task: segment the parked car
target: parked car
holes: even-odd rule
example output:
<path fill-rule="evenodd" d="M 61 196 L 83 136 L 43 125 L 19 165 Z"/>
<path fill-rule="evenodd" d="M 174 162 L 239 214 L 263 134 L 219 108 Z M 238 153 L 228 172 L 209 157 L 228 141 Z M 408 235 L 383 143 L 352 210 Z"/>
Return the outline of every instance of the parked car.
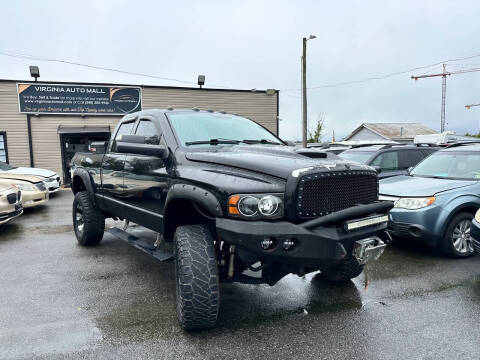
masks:
<path fill-rule="evenodd" d="M 3 225 L 14 220 L 23 214 L 23 210 L 21 200 L 21 191 L 12 185 L 0 184 L 0 225 Z"/>
<path fill-rule="evenodd" d="M 363 163 L 373 167 L 379 172 L 379 178 L 381 179 L 398 175 L 402 175 L 406 174 L 408 169 L 414 166 L 426 157 L 440 149 L 440 147 L 408 145 L 375 145 L 371 146 L 364 146 L 356 147 L 344 151 L 337 156 L 347 160 Z"/>
<path fill-rule="evenodd" d="M 36 176 L 42 179 L 46 186 L 50 194 L 57 192 L 61 184 L 61 180 L 59 176 L 54 172 L 50 170 L 38 168 L 22 167 L 16 167 L 0 161 L 0 173 L 30 175 Z"/>
<path fill-rule="evenodd" d="M 465 257 L 471 255 L 473 251 L 472 243 L 470 238 L 471 222 L 475 214 L 480 207 L 480 143 L 474 144 L 456 144 L 435 153 L 422 161 L 405 176 L 399 176 L 386 179 L 380 181 L 380 199 L 394 201 L 394 207 L 390 212 L 389 231 L 392 235 L 417 239 L 433 247 L 439 247 L 445 254 L 455 257 Z"/>
<path fill-rule="evenodd" d="M 30 175 L 14 174 L 4 173 L 0 173 L 0 184 L 9 186 L 14 185 L 21 191 L 22 195 L 22 204 L 23 208 L 28 208 L 37 206 L 46 203 L 49 199 L 49 193 L 42 179 L 38 177 Z"/>
<path fill-rule="evenodd" d="M 173 242 L 176 283 L 176 308 L 179 321 L 188 330 L 214 326 L 219 310 L 219 281 L 274 284 L 291 272 L 300 276 L 320 269 L 324 277 L 331 282 L 345 282 L 361 274 L 365 263 L 373 261 L 382 254 L 386 244 L 379 238 L 385 233 L 391 202 L 378 202 L 378 180 L 376 170 L 365 165 L 346 161 L 325 152 L 288 146 L 280 139 L 255 122 L 239 116 L 210 111 L 169 109 L 144 111 L 127 115 L 119 122 L 109 146 L 101 158 L 85 153 L 77 153 L 73 160 L 74 166 L 72 189 L 75 195 L 73 203 L 73 229 L 80 245 L 96 245 L 103 239 L 106 218 L 113 217 L 132 221 L 162 234 L 155 244 L 146 244 L 121 229 L 108 229 L 112 233 L 162 261 L 171 257 L 162 247 L 163 242 Z"/>
<path fill-rule="evenodd" d="M 476 214 L 473 220 L 472 221 L 471 236 L 472 244 L 476 252 L 476 253 L 480 255 L 480 209 L 479 209 Z"/>

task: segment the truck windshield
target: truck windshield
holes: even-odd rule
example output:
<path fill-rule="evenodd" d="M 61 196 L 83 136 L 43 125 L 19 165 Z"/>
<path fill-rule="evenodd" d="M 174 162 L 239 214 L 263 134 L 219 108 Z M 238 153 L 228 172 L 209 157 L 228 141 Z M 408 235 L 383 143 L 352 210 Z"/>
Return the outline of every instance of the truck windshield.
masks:
<path fill-rule="evenodd" d="M 450 178 L 461 179 L 480 180 L 480 152 L 441 151 L 440 151 L 427 158 L 417 165 L 409 174 L 413 176 Z"/>
<path fill-rule="evenodd" d="M 344 159 L 361 163 L 365 163 L 370 159 L 373 154 L 373 152 L 361 152 L 355 151 L 351 152 L 347 151 L 343 152 L 337 155 Z"/>
<path fill-rule="evenodd" d="M 199 145 L 235 144 L 241 142 L 259 144 L 283 144 L 280 140 L 268 131 L 253 121 L 242 117 L 228 114 L 210 113 L 175 113 L 167 115 L 180 141 L 184 146 Z"/>

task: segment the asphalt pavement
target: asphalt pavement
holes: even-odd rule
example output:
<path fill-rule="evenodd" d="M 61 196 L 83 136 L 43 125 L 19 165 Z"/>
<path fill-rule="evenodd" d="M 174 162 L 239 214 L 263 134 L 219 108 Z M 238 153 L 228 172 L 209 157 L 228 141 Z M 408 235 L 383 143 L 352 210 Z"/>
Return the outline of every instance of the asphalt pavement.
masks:
<path fill-rule="evenodd" d="M 446 258 L 414 242 L 402 242 L 389 246 L 380 260 L 367 268 L 367 272 L 346 285 L 334 286 L 324 282 L 316 273 L 303 277 L 288 276 L 272 287 L 265 285 L 223 284 L 221 288 L 221 305 L 218 324 L 214 329 L 192 333 L 184 333 L 176 321 L 174 299 L 174 274 L 172 261 L 161 262 L 117 239 L 107 233 L 99 247 L 85 248 L 77 245 L 71 226 L 71 204 L 74 196 L 68 191 L 61 191 L 44 206 L 28 210 L 17 221 L 0 228 L 0 358 L 74 358 L 117 359 L 121 358 L 192 359 L 474 359 L 480 359 L 480 257 L 457 260 Z M 151 238 L 156 234 L 137 228 L 138 233 Z"/>

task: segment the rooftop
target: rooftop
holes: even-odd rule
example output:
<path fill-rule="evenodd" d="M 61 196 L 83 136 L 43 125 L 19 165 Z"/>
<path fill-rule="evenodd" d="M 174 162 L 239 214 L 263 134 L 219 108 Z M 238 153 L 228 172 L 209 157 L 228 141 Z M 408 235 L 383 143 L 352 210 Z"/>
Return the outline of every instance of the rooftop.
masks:
<path fill-rule="evenodd" d="M 436 131 L 422 124 L 418 123 L 363 123 L 350 134 L 345 140 L 346 140 L 357 133 L 363 128 L 368 129 L 376 133 L 385 138 L 394 140 L 397 139 L 413 139 L 416 135 L 427 134 L 437 134 Z"/>

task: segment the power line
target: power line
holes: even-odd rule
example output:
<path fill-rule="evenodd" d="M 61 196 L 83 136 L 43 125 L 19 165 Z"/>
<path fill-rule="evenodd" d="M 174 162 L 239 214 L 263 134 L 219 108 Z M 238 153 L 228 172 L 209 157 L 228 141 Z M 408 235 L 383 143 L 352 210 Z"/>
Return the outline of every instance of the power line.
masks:
<path fill-rule="evenodd" d="M 195 82 L 166 77 L 148 74 L 136 72 L 113 68 L 99 66 L 95 65 L 80 63 L 72 61 L 60 59 L 50 58 L 41 57 L 27 54 L 17 53 L 13 53 L 6 51 L 0 51 L 0 55 L 3 55 L 9 57 L 22 59 L 42 61 L 49 62 L 61 63 L 83 67 L 100 70 L 108 71 L 130 75 L 138 76 L 157 79 L 161 80 L 177 82 L 185 84 L 196 85 L 198 84 Z M 212 86 L 224 88 L 229 88 L 225 86 L 213 85 Z"/>
<path fill-rule="evenodd" d="M 355 84 L 365 83 L 366 82 L 386 79 L 395 76 L 406 74 L 418 70 L 427 69 L 441 65 L 445 63 L 467 60 L 470 59 L 480 57 L 480 54 L 470 56 L 461 58 L 444 60 L 436 63 L 424 66 L 417 67 L 402 71 L 394 72 L 388 74 L 382 75 L 373 76 L 368 78 L 356 80 L 342 82 L 333 84 L 329 84 L 317 86 L 309 87 L 307 89 L 315 90 L 316 89 L 333 88 L 338 87 Z M 284 92 L 291 91 L 302 91 L 298 87 L 293 89 L 280 89 Z"/>

